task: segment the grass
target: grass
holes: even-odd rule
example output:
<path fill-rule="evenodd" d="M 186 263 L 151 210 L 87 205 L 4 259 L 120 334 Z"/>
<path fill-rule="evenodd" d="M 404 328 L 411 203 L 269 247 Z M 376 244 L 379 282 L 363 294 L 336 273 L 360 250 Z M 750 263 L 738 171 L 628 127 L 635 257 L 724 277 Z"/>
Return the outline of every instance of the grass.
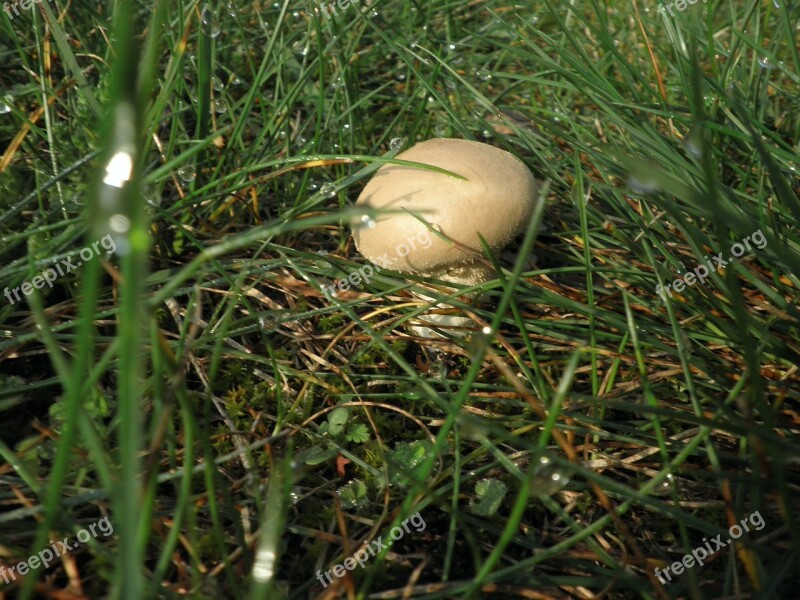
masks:
<path fill-rule="evenodd" d="M 0 14 L 3 112 L 0 116 L 0 282 L 12 290 L 62 260 L 83 263 L 33 294 L 0 303 L 0 564 L 9 568 L 108 517 L 114 534 L 93 536 L 53 562 L 0 581 L 0 598 L 165 598 L 785 598 L 794 595 L 800 538 L 797 513 L 798 461 L 800 210 L 800 6 L 783 1 L 695 3 L 670 16 L 645 3 L 360 2 L 327 16 L 288 2 L 53 2 Z M 361 215 L 352 204 L 374 169 L 417 141 L 433 137 L 476 139 L 516 153 L 543 183 L 536 215 L 523 236 L 494 260 L 498 277 L 475 288 L 486 300 L 478 303 L 427 278 L 382 269 L 369 283 L 329 299 L 321 288 L 363 266 L 349 233 Z M 423 290 L 474 319 L 472 334 L 418 339 L 405 328 L 431 307 L 412 293 Z M 681 574 L 669 566 L 744 520 L 752 526 L 737 540 Z M 325 587 L 318 576 L 399 529 L 404 535 Z M 681 290 L 673 282 L 748 238 L 738 259 Z M 80 253 L 102 239 L 114 240 L 115 255 Z M 670 567 L 673 579 L 662 583 L 654 570 Z M 401 528 L 417 512 L 425 527 Z"/>

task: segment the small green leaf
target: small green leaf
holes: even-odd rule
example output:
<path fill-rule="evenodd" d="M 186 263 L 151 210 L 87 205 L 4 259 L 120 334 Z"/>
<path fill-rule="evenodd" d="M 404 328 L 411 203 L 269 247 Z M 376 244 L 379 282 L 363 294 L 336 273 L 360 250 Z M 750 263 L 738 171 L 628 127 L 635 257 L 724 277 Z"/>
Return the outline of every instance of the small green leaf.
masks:
<path fill-rule="evenodd" d="M 327 461 L 335 457 L 338 451 L 336 448 L 324 448 L 320 446 L 314 446 L 298 454 L 297 457 L 300 461 L 308 465 L 316 465 Z"/>
<path fill-rule="evenodd" d="M 469 507 L 472 513 L 481 516 L 492 516 L 497 512 L 507 491 L 507 486 L 503 481 L 493 478 L 487 478 L 477 482 L 475 489 L 479 502 L 472 501 Z"/>
<path fill-rule="evenodd" d="M 365 503 L 367 498 L 367 490 L 366 486 L 361 480 L 355 479 L 339 489 L 337 492 L 343 507 L 347 509 L 354 508 Z"/>
<path fill-rule="evenodd" d="M 329 425 L 328 430 L 333 437 L 337 436 L 343 433 L 344 429 L 349 417 L 349 412 L 347 408 L 340 407 L 333 410 L 328 416 L 328 423 Z"/>
<path fill-rule="evenodd" d="M 398 443 L 394 451 L 387 455 L 390 471 L 390 481 L 403 487 L 407 486 L 413 481 L 411 476 L 415 469 L 424 459 L 431 449 L 431 443 L 426 440 L 420 440 L 409 443 Z"/>
<path fill-rule="evenodd" d="M 345 436 L 348 441 L 356 443 L 363 443 L 369 440 L 370 436 L 369 429 L 363 424 L 351 424 Z"/>

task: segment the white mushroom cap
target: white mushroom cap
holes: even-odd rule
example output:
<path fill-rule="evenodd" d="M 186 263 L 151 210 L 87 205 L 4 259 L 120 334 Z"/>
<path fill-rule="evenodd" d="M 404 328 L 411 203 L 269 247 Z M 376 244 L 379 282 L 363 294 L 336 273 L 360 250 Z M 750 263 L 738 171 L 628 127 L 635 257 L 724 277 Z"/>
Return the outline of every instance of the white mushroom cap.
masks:
<path fill-rule="evenodd" d="M 479 234 L 493 250 L 500 250 L 527 226 L 536 198 L 536 181 L 523 162 L 508 152 L 483 143 L 457 139 L 432 139 L 420 143 L 399 154 L 396 158 L 436 166 L 466 178 L 462 180 L 442 173 L 403 165 L 386 164 L 379 168 L 359 196 L 357 203 L 374 209 L 407 210 L 417 214 L 452 239 L 482 255 Z M 425 224 L 407 212 L 377 215 L 372 227 L 359 226 L 353 232 L 357 250 L 370 261 L 379 263 L 387 257 L 392 269 L 418 273 L 464 284 L 478 284 L 490 277 L 490 272 L 465 251 L 429 231 Z"/>

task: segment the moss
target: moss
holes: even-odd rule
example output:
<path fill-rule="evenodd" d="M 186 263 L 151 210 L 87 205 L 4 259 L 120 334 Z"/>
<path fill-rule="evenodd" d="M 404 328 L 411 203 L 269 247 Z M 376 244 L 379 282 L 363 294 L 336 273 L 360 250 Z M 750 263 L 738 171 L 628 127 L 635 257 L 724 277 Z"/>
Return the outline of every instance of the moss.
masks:
<path fill-rule="evenodd" d="M 359 353 L 354 360 L 354 364 L 365 366 L 388 365 L 390 369 L 385 372 L 391 374 L 399 372 L 399 368 L 389 354 L 389 353 L 377 344 L 373 344 L 367 349 Z M 401 356 L 405 355 L 409 346 L 407 341 L 403 340 L 393 340 L 389 345 L 392 350 Z"/>
<path fill-rule="evenodd" d="M 326 333 L 331 333 L 339 330 L 345 323 L 344 315 L 335 313 L 327 316 L 320 317 L 319 322 L 319 328 Z"/>

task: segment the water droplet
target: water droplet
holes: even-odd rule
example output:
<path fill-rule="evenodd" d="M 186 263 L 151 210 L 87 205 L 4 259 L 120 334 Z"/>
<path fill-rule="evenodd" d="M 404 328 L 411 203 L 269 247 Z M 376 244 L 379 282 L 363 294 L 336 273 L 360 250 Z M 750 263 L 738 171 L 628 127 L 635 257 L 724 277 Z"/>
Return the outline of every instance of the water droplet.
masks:
<path fill-rule="evenodd" d="M 5 95 L 1 101 L 0 99 L 0 114 L 6 114 L 11 112 L 11 107 L 13 104 L 14 100 L 13 96 L 9 95 Z"/>
<path fill-rule="evenodd" d="M 373 218 L 368 215 L 362 215 L 360 219 L 361 225 L 360 223 L 359 228 L 363 228 L 374 229 L 376 226 L 376 222 Z"/>
<path fill-rule="evenodd" d="M 397 61 L 393 70 L 395 74 L 394 78 L 398 81 L 405 81 L 406 77 L 406 72 L 407 66 L 405 62 L 401 60 Z"/>
<path fill-rule="evenodd" d="M 760 67 L 768 70 L 774 68 L 774 65 L 768 56 L 764 55 L 759 55 L 758 60 Z"/>
<path fill-rule="evenodd" d="M 293 46 L 293 51 L 297 54 L 303 57 L 307 56 L 309 52 L 309 44 L 298 41 Z"/>
<path fill-rule="evenodd" d="M 534 463 L 530 477 L 530 481 L 533 495 L 540 496 L 548 496 L 553 494 L 567 485 L 571 478 L 573 470 L 569 467 L 556 465 L 552 459 L 545 455 L 541 455 Z"/>
<path fill-rule="evenodd" d="M 266 332 L 274 332 L 277 328 L 277 323 L 272 319 L 267 318 L 263 316 L 258 316 L 258 322 L 261 329 Z"/>
<path fill-rule="evenodd" d="M 133 167 L 133 157 L 129 152 L 122 150 L 115 153 L 110 159 L 105 169 L 106 174 L 103 180 L 104 184 L 115 187 L 120 188 L 130 179 Z"/>
<path fill-rule="evenodd" d="M 451 42 L 445 45 L 444 51 L 447 56 L 445 58 L 450 64 L 456 65 L 464 61 L 464 57 L 460 53 L 461 48 L 459 48 L 459 44 L 455 44 Z"/>
<path fill-rule="evenodd" d="M 688 153 L 696 159 L 700 159 L 702 156 L 702 152 L 699 147 L 695 144 L 693 140 L 687 139 L 685 142 L 685 146 Z"/>
<path fill-rule="evenodd" d="M 460 428 L 460 432 L 463 437 L 471 441 L 479 441 L 485 437 L 489 432 L 489 428 L 488 428 L 485 420 L 483 418 L 461 415 L 457 418 Z"/>
<path fill-rule="evenodd" d="M 326 198 L 333 198 L 337 191 L 337 186 L 332 183 L 326 183 L 321 186 L 320 191 L 320 195 Z"/>
<path fill-rule="evenodd" d="M 237 15 L 237 8 L 235 3 L 231 0 L 229 0 L 226 5 L 226 9 L 228 13 L 230 16 L 235 18 Z"/>
<path fill-rule="evenodd" d="M 238 86 L 242 85 L 243 81 L 242 80 L 238 75 L 234 75 L 231 81 L 231 85 Z"/>
<path fill-rule="evenodd" d="M 703 142 L 701 133 L 699 129 L 695 128 L 684 138 L 683 142 L 684 146 L 689 154 L 699 160 L 702 156 L 702 150 L 701 150 Z"/>
<path fill-rule="evenodd" d="M 212 85 L 214 90 L 219 92 L 223 90 L 224 89 L 224 85 L 218 77 L 214 76 L 212 78 Z"/>
<path fill-rule="evenodd" d="M 337 490 L 337 491 L 342 507 L 347 509 L 351 509 L 361 505 L 366 501 L 366 487 L 364 483 L 357 479 L 355 479 Z"/>
<path fill-rule="evenodd" d="M 341 76 L 337 76 L 329 85 L 329 89 L 334 90 L 335 90 L 344 86 L 344 82 Z"/>
<path fill-rule="evenodd" d="M 216 38 L 220 33 L 219 21 L 215 12 L 212 6 L 208 4 L 205 4 L 202 9 L 201 14 L 201 30 L 207 37 Z"/>
<path fill-rule="evenodd" d="M 778 0 L 772 0 L 773 6 L 778 9 L 782 7 L 781 6 Z"/>
<path fill-rule="evenodd" d="M 487 81 L 491 79 L 492 77 L 491 73 L 489 70 L 485 69 L 480 69 L 476 71 L 476 76 L 483 81 Z"/>
<path fill-rule="evenodd" d="M 227 112 L 228 108 L 227 103 L 224 98 L 215 98 L 213 103 L 214 107 L 216 113 L 221 114 Z"/>
<path fill-rule="evenodd" d="M 493 338 L 490 330 L 489 334 L 482 332 L 484 331 L 473 333 L 469 338 L 466 349 L 469 354 L 471 359 L 475 361 L 482 357 L 490 344 Z"/>
<path fill-rule="evenodd" d="M 407 137 L 396 137 L 391 140 L 389 145 L 390 149 L 395 151 L 401 149 L 405 145 L 407 141 Z"/>
<path fill-rule="evenodd" d="M 713 106 L 717 103 L 718 103 L 718 98 L 714 95 L 704 95 L 703 97 L 704 105 L 707 109 L 712 107 Z"/>
<path fill-rule="evenodd" d="M 652 193 L 657 191 L 661 188 L 655 180 L 641 180 L 632 175 L 628 179 L 627 184 L 630 188 L 639 193 L 646 194 Z"/>
<path fill-rule="evenodd" d="M 109 227 L 113 232 L 118 233 L 127 233 L 130 228 L 130 221 L 128 217 L 124 215 L 120 214 L 113 214 L 109 219 Z"/>
<path fill-rule="evenodd" d="M 669 472 L 666 479 L 656 486 L 656 487 L 652 492 L 652 494 L 658 496 L 662 496 L 670 494 L 675 487 L 677 483 L 673 474 Z"/>
<path fill-rule="evenodd" d="M 113 253 L 121 257 L 129 255 L 131 250 L 131 245 L 127 235 L 111 234 L 111 236 L 114 242 L 115 246 Z"/>
<path fill-rule="evenodd" d="M 178 177 L 184 182 L 188 183 L 193 181 L 196 177 L 196 172 L 194 166 L 190 165 L 185 165 L 187 166 L 182 167 L 177 170 Z"/>
<path fill-rule="evenodd" d="M 370 12 L 370 17 L 375 18 L 373 17 L 377 17 L 379 13 L 378 13 L 377 9 L 375 9 L 373 8 Z"/>

